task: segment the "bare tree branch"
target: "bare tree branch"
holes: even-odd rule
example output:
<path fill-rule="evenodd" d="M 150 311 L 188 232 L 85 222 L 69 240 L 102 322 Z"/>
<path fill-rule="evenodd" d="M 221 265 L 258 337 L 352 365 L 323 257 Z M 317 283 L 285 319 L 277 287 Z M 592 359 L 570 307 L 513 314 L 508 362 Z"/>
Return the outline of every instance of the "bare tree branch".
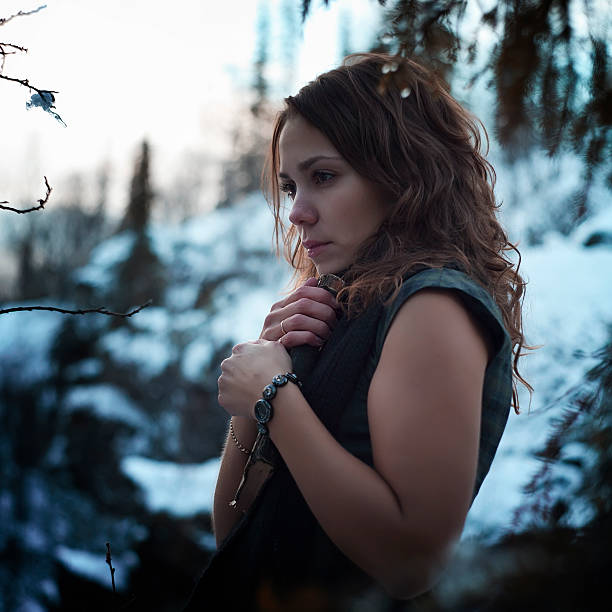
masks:
<path fill-rule="evenodd" d="M 109 566 L 111 575 L 112 587 L 113 592 L 116 596 L 116 590 L 114 574 L 115 574 L 115 569 L 112 565 L 111 553 L 110 544 L 108 541 L 106 544 L 107 553 L 106 551 L 106 562 Z"/>
<path fill-rule="evenodd" d="M 30 11 L 20 11 L 8 17 L 4 18 L 0 18 L 0 26 L 4 25 L 13 19 L 18 17 L 30 15 L 36 13 L 45 8 L 48 5 L 42 5 L 37 8 Z"/>
<path fill-rule="evenodd" d="M 5 51 L 4 47 L 8 47 L 12 49 L 26 53 L 28 52 L 28 49 L 15 44 L 3 42 L 1 43 L 0 44 L 0 54 L 6 55 L 9 54 L 14 54 L 17 52 L 15 51 Z"/>
<path fill-rule="evenodd" d="M 52 90 L 44 89 L 40 89 L 30 84 L 28 79 L 21 79 L 13 77 L 10 77 L 0 74 L 0 79 L 2 79 L 10 81 L 15 82 L 29 88 L 29 89 L 34 90 L 40 95 L 47 93 L 55 94 L 60 92 Z"/>
<path fill-rule="evenodd" d="M 44 176 L 45 183 L 46 189 L 46 193 L 44 197 L 38 200 L 38 206 L 27 209 L 16 209 L 9 206 L 5 206 L 3 205 L 10 203 L 7 201 L 0 202 L 0 209 L 7 210 L 21 214 L 32 212 L 38 210 L 43 209 L 48 200 L 51 193 L 52 189 L 49 184 L 46 176 Z"/>
<path fill-rule="evenodd" d="M 123 318 L 128 318 L 139 312 L 152 304 L 152 300 L 150 300 L 145 303 L 126 313 L 119 313 L 111 311 L 104 307 L 77 310 L 63 309 L 58 307 L 46 306 L 29 306 L 13 307 L 4 309 L 0 309 L 0 315 L 13 312 L 32 311 L 47 311 L 56 312 L 64 314 L 79 315 L 94 313 Z"/>
<path fill-rule="evenodd" d="M 8 43 L 0 43 L 0 74 L 3 72 L 7 55 L 12 55 L 17 53 L 17 51 L 21 51 L 27 54 L 27 48 L 19 46 L 14 44 Z M 6 49 L 6 48 L 15 49 L 12 51 Z"/>
<path fill-rule="evenodd" d="M 54 93 L 59 93 L 55 91 L 40 89 L 30 84 L 27 79 L 20 79 L 3 75 L 2 73 L 7 55 L 13 54 L 17 51 L 21 51 L 27 53 L 28 49 L 15 44 L 2 42 L 0 45 L 0 54 L 1 58 L 0 69 L 0 78 L 9 81 L 15 82 L 36 91 L 41 96 L 43 92 Z M 30 11 L 21 11 L 5 18 L 0 18 L 0 27 L 13 19 L 17 17 L 31 15 L 47 7 L 46 5 L 42 5 L 37 8 Z M 5 48 L 13 49 L 13 51 L 7 51 Z"/>
<path fill-rule="evenodd" d="M 59 92 L 51 90 L 40 89 L 30 84 L 28 79 L 21 79 L 13 77 L 9 77 L 2 74 L 2 72 L 7 55 L 13 54 L 17 51 L 28 53 L 28 49 L 15 44 L 2 42 L 0 45 L 0 56 L 2 57 L 0 65 L 0 78 L 9 81 L 15 82 L 35 91 L 42 96 L 44 92 L 54 94 Z M 37 8 L 30 11 L 20 11 L 17 13 L 5 18 L 0 18 L 0 27 L 13 19 L 17 17 L 29 15 L 36 13 L 46 7 L 46 5 L 42 5 Z M 13 49 L 13 51 L 7 51 L 5 48 Z"/>

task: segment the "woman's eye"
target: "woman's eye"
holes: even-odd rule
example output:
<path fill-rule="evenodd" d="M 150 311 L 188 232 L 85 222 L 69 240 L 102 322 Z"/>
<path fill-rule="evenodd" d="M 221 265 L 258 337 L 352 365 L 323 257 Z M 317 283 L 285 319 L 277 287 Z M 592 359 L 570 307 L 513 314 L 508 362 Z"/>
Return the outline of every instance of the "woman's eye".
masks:
<path fill-rule="evenodd" d="M 316 183 L 318 184 L 325 183 L 334 178 L 334 174 L 330 172 L 326 171 L 316 171 L 314 174 L 314 178 Z"/>
<path fill-rule="evenodd" d="M 293 184 L 287 183 L 281 183 L 279 186 L 280 191 L 286 194 L 289 198 L 293 198 L 295 195 L 295 187 Z"/>

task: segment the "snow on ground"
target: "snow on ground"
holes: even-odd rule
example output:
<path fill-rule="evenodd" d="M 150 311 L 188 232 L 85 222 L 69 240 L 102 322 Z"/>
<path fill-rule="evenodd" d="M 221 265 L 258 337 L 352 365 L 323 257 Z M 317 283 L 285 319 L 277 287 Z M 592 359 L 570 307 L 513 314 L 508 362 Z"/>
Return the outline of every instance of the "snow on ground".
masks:
<path fill-rule="evenodd" d="M 103 364 L 99 359 L 93 358 L 88 358 L 80 361 L 75 364 L 71 365 L 66 368 L 66 378 L 73 379 L 80 377 L 88 377 L 92 378 L 100 375 L 103 370 Z"/>
<path fill-rule="evenodd" d="M 605 210 L 584 229 L 578 228 L 575 234 L 566 239 L 550 233 L 541 246 L 522 249 L 523 260 L 522 273 L 528 281 L 525 305 L 525 326 L 528 344 L 542 345 L 523 360 L 522 372 L 535 389 L 530 408 L 528 393 L 521 394 L 521 415 L 512 413 L 490 472 L 468 516 L 464 537 L 474 535 L 484 529 L 498 533 L 511 527 L 514 509 L 525 501 L 521 490 L 541 464 L 531 453 L 542 448 L 549 434 L 551 418 L 558 416 L 562 398 L 582 381 L 586 372 L 597 362 L 592 355 L 608 341 L 608 325 L 612 323 L 612 249 L 603 246 L 581 247 L 585 235 L 608 224 L 610 214 Z M 572 474 L 566 473 L 567 487 L 576 488 Z M 579 523 L 584 517 L 577 511 L 573 519 Z"/>
<path fill-rule="evenodd" d="M 121 328 L 105 334 L 100 345 L 108 352 L 115 363 L 136 367 L 146 380 L 159 375 L 177 358 L 176 348 L 171 344 L 165 334 L 157 333 L 132 333 L 129 329 Z"/>
<path fill-rule="evenodd" d="M 182 262 L 192 274 L 201 278 L 212 278 L 234 270 L 243 271 L 246 263 L 243 253 L 255 250 L 260 252 L 272 254 L 273 218 L 261 194 L 253 193 L 228 208 L 215 210 L 207 214 L 185 222 L 181 227 L 180 241 Z"/>
<path fill-rule="evenodd" d="M 215 346 L 207 336 L 197 338 L 188 345 L 182 353 L 181 368 L 181 373 L 186 379 L 196 383 L 202 381 L 205 371 L 208 367 L 215 352 Z"/>
<path fill-rule="evenodd" d="M 31 385 L 46 378 L 52 373 L 53 365 L 49 357 L 49 352 L 63 322 L 63 316 L 58 313 L 39 311 L 9 313 L 0 316 L 0 362 L 2 366 L 1 375 L 10 376 L 13 384 Z M 28 306 L 27 302 L 14 305 L 10 304 L 2 304 L 3 309 L 15 306 Z M 52 305 L 44 300 L 37 302 L 40 306 Z"/>
<path fill-rule="evenodd" d="M 122 422 L 132 426 L 136 429 L 146 428 L 150 426 L 149 420 L 137 405 L 128 398 L 121 390 L 110 384 L 97 384 L 95 385 L 87 385 L 75 386 L 69 389 L 64 398 L 64 406 L 66 410 L 71 411 L 82 409 L 87 409 L 104 419 Z"/>
<path fill-rule="evenodd" d="M 153 333 L 166 333 L 170 327 L 171 320 L 171 316 L 167 309 L 160 307 L 150 306 L 138 313 L 139 316 L 131 318 L 131 325 L 139 330 L 146 331 Z"/>
<path fill-rule="evenodd" d="M 238 243 L 249 249 L 256 248 L 271 250 L 272 245 L 271 238 L 274 224 L 272 215 L 264 199 L 260 193 L 254 192 L 235 202 L 231 207 L 215 210 L 207 214 L 188 221 L 182 226 L 181 231 L 185 241 L 193 245 L 211 246 L 220 242 L 220 238 L 236 238 L 233 244 Z"/>
<path fill-rule="evenodd" d="M 249 286 L 245 288 L 245 282 L 237 278 L 235 281 L 228 281 L 215 295 L 215 305 L 218 312 L 211 322 L 211 335 L 217 345 L 230 341 L 234 344 L 258 338 L 261 332 L 263 322 L 270 309 L 272 303 L 280 298 L 277 287 L 265 286 Z"/>
<path fill-rule="evenodd" d="M 597 215 L 588 219 L 577 228 L 573 233 L 571 238 L 574 243 L 580 245 L 584 245 L 587 241 L 595 236 L 600 236 L 606 238 L 605 242 L 609 247 L 612 243 L 612 207 L 608 206 Z"/>
<path fill-rule="evenodd" d="M 135 237 L 133 233 L 128 231 L 109 238 L 96 247 L 93 251 L 88 264 L 80 268 L 75 272 L 74 279 L 78 282 L 96 287 L 100 289 L 107 289 L 114 280 L 115 276 L 114 269 L 118 264 L 126 260 L 134 245 Z"/>
<path fill-rule="evenodd" d="M 193 307 L 196 302 L 199 292 L 199 285 L 192 283 L 191 284 L 183 283 L 183 284 L 171 286 L 166 289 L 165 296 L 165 303 L 170 311 L 181 312 Z"/>
<path fill-rule="evenodd" d="M 180 518 L 187 517 L 200 513 L 211 513 L 214 489 L 221 460 L 215 458 L 200 464 L 192 464 L 186 465 L 160 461 L 138 456 L 128 456 L 121 461 L 121 468 L 124 474 L 130 478 L 143 489 L 146 505 L 151 512 L 165 512 Z"/>

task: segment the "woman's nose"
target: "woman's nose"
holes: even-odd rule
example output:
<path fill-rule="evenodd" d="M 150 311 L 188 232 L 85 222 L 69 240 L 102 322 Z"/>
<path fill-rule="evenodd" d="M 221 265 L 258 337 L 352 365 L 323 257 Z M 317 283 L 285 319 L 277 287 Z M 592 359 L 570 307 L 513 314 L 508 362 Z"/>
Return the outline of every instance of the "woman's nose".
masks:
<path fill-rule="evenodd" d="M 312 224 L 316 222 L 318 218 L 318 216 L 315 208 L 309 200 L 308 196 L 305 194 L 301 194 L 298 192 L 295 197 L 293 203 L 289 216 L 289 220 L 293 225 Z"/>

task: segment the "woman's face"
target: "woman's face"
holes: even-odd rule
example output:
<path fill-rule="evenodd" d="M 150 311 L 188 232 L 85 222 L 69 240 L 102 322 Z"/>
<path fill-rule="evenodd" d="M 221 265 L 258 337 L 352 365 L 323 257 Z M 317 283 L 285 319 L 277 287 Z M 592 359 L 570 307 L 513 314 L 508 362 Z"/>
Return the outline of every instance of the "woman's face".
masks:
<path fill-rule="evenodd" d="M 297 115 L 289 119 L 282 130 L 279 142 L 280 165 L 279 172 L 279 182 L 282 191 L 286 192 L 293 202 L 289 218 L 298 231 L 309 258 L 313 261 L 319 274 L 340 272 L 348 267 L 354 260 L 360 245 L 377 231 L 387 212 L 387 205 L 378 186 L 356 172 L 338 152 L 325 135 L 302 117 Z"/>

